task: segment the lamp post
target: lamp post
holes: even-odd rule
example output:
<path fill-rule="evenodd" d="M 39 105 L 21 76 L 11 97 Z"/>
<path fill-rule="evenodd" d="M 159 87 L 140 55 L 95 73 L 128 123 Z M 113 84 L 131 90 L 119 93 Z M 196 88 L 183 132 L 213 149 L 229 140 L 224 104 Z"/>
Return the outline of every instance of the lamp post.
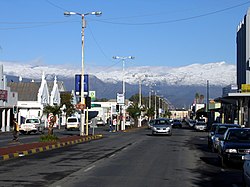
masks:
<path fill-rule="evenodd" d="M 123 123 L 121 125 L 121 130 L 125 130 L 125 116 L 126 118 L 125 113 L 126 115 L 125 111 L 126 113 L 125 108 L 125 91 L 126 93 L 125 86 L 125 60 L 129 59 L 133 59 L 136 58 L 132 56 L 122 57 L 118 56 L 114 56 L 113 59 L 118 59 L 122 60 L 123 66 L 123 71 L 122 69 L 123 73 L 123 82 L 122 80 L 123 84 L 123 88 L 122 90 L 124 99 L 123 112 L 123 121 L 122 119 Z"/>
<path fill-rule="evenodd" d="M 142 78 L 146 76 L 147 75 L 140 75 L 142 76 L 136 75 L 138 76 L 134 75 L 133 76 L 133 77 L 137 77 L 139 81 L 139 97 L 138 106 L 141 111 L 142 105 Z M 140 115 L 138 127 L 141 127 L 142 123 L 141 124 L 142 120 L 142 117 L 140 112 Z"/>
<path fill-rule="evenodd" d="M 85 106 L 84 91 L 84 29 L 86 28 L 86 24 L 85 17 L 87 15 L 100 15 L 103 13 L 101 12 L 95 12 L 83 13 L 83 14 L 75 12 L 64 12 L 65 17 L 66 16 L 77 15 L 82 17 L 82 32 L 81 30 L 82 37 L 81 35 L 82 43 L 82 53 L 81 58 L 82 63 L 81 76 L 81 111 L 82 109 L 81 116 L 81 121 L 80 136 L 84 136 L 84 127 L 85 121 L 84 110 Z M 86 132 L 86 135 L 88 135 L 88 132 Z"/>

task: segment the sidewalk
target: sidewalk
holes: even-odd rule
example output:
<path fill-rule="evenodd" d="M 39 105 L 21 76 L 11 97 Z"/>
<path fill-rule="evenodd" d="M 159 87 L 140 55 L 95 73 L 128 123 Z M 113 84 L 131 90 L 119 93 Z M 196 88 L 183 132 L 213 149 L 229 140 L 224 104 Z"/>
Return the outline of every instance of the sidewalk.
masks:
<path fill-rule="evenodd" d="M 60 139 L 56 142 L 35 142 L 31 143 L 23 144 L 20 142 L 10 142 L 9 146 L 0 148 L 0 161 L 9 159 L 16 158 L 32 154 L 62 147 L 83 142 L 86 142 L 91 140 L 98 139 L 102 138 L 104 136 L 99 134 L 100 135 L 82 136 L 77 135 L 58 138 Z"/>

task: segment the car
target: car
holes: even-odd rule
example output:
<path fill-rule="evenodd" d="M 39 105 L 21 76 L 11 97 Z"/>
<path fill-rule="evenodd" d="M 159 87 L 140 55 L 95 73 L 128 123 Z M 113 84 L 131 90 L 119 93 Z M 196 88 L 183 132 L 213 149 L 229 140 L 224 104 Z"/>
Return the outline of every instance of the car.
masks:
<path fill-rule="evenodd" d="M 170 135 L 171 137 L 172 133 L 172 127 L 168 119 L 161 118 L 159 119 L 155 119 L 154 122 L 153 126 L 151 127 L 152 133 L 152 135 L 161 134 Z"/>
<path fill-rule="evenodd" d="M 193 128 L 195 126 L 196 122 L 196 120 L 190 120 L 192 119 L 188 120 L 188 124 L 190 128 Z"/>
<path fill-rule="evenodd" d="M 207 124 L 206 123 L 202 121 L 198 121 L 195 125 L 194 127 L 196 131 L 206 131 L 207 129 Z"/>
<path fill-rule="evenodd" d="M 242 164 L 243 164 L 245 156 L 250 153 L 250 128 L 228 128 L 224 134 L 223 138 L 220 138 L 220 140 L 218 148 L 218 154 L 220 161 L 222 167 L 226 166 L 231 163 Z"/>
<path fill-rule="evenodd" d="M 221 139 L 228 128 L 241 128 L 241 126 L 237 124 L 218 124 L 215 129 L 214 136 L 213 134 L 212 140 L 212 144 L 211 148 L 212 152 L 216 152 L 218 148 L 219 144 L 219 139 Z"/>
<path fill-rule="evenodd" d="M 151 119 L 148 124 L 148 128 L 151 129 L 155 121 L 155 119 Z"/>
<path fill-rule="evenodd" d="M 208 138 L 207 136 L 208 144 L 208 148 L 210 148 L 211 150 L 212 146 L 213 142 L 212 144 L 213 141 L 212 140 L 217 126 L 221 124 L 222 123 L 214 123 L 210 126 L 212 127 L 208 130 Z"/>
<path fill-rule="evenodd" d="M 182 125 L 181 120 L 177 119 L 174 119 L 172 122 L 172 127 L 175 128 L 175 127 L 182 128 Z"/>
<path fill-rule="evenodd" d="M 21 124 L 19 128 L 19 132 L 22 134 L 30 134 L 31 132 L 35 133 L 39 133 L 43 134 L 44 132 L 45 127 L 44 124 L 42 124 L 39 118 L 35 117 L 30 117 L 25 119 L 25 123 Z"/>
<path fill-rule="evenodd" d="M 66 130 L 75 130 L 73 129 L 79 130 L 80 128 L 80 123 L 81 125 L 80 120 L 78 117 L 72 116 L 70 117 L 68 117 L 66 121 L 66 127 L 65 125 Z"/>
<path fill-rule="evenodd" d="M 244 162 L 243 165 L 243 170 L 242 174 L 243 174 L 242 178 L 243 184 L 244 187 L 248 186 L 249 187 L 250 185 L 250 154 L 248 154 L 244 156 L 243 158 Z"/>

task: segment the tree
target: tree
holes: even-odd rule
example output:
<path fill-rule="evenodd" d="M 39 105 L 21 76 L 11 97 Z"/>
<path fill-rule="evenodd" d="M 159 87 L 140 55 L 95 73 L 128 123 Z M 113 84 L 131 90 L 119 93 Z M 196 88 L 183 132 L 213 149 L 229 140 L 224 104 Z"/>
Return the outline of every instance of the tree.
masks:
<path fill-rule="evenodd" d="M 128 107 L 127 110 L 127 111 L 132 118 L 134 119 L 136 127 L 138 124 L 138 117 L 140 116 L 141 112 L 141 110 L 138 106 L 138 104 L 134 104 L 134 103 Z"/>
<path fill-rule="evenodd" d="M 75 107 L 72 103 L 72 97 L 71 93 L 61 93 L 61 108 L 65 103 L 66 109 L 65 108 L 66 116 L 69 116 L 75 112 Z"/>
<path fill-rule="evenodd" d="M 198 93 L 195 94 L 195 99 L 197 105 L 199 102 L 200 94 Z"/>
<path fill-rule="evenodd" d="M 204 102 L 204 95 L 201 94 L 199 99 L 201 104 L 202 103 Z"/>
<path fill-rule="evenodd" d="M 154 117 L 155 113 L 154 108 L 152 107 L 148 109 L 146 113 L 146 114 L 149 118 L 150 119 Z"/>

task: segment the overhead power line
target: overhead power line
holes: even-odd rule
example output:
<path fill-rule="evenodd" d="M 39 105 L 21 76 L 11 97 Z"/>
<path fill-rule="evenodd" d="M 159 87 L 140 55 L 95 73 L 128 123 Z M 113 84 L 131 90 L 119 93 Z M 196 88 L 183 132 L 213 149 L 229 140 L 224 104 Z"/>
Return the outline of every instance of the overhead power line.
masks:
<path fill-rule="evenodd" d="M 227 11 L 232 9 L 240 7 L 250 3 L 250 1 L 248 1 L 246 2 L 229 7 L 206 13 L 194 16 L 187 17 L 183 18 L 170 20 L 154 22 L 135 23 L 121 22 L 114 22 L 102 20 L 94 20 L 96 21 L 110 24 L 125 25 L 132 25 L 136 26 L 143 25 L 154 25 L 165 24 L 184 21 L 195 19 L 212 15 Z"/>

